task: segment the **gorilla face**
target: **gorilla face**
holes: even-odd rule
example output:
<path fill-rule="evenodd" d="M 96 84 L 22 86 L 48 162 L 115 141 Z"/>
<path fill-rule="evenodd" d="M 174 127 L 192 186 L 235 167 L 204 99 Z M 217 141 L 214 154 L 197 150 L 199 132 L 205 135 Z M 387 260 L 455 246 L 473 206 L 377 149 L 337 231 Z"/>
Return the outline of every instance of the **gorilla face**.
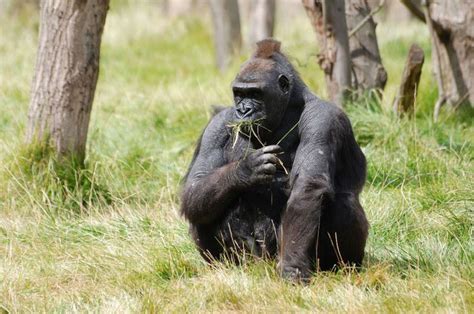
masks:
<path fill-rule="evenodd" d="M 286 75 L 274 71 L 270 71 L 261 75 L 255 75 L 249 74 L 245 75 L 239 74 L 235 80 L 232 87 L 234 96 L 235 112 L 237 119 L 247 121 L 254 121 L 265 128 L 271 131 L 276 129 L 280 123 L 288 105 L 290 88 L 290 82 Z"/>

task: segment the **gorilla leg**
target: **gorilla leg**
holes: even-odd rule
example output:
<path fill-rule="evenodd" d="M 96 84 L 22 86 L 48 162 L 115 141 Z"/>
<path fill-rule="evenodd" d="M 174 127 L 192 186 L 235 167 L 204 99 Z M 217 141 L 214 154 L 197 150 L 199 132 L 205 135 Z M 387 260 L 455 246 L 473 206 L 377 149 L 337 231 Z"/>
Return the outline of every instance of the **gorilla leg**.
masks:
<path fill-rule="evenodd" d="M 336 194 L 334 199 L 325 209 L 322 214 L 321 223 L 315 244 L 315 266 L 316 270 L 330 270 L 338 266 L 344 265 L 349 266 L 361 266 L 364 255 L 364 250 L 368 233 L 368 229 L 369 225 L 362 208 L 358 200 L 353 194 L 342 193 Z"/>
<path fill-rule="evenodd" d="M 216 230 L 215 226 L 206 226 L 201 225 L 199 226 L 191 226 L 190 232 L 196 244 L 201 255 L 205 260 L 206 262 L 211 263 L 216 260 L 218 260 L 222 252 L 222 248 L 219 244 L 215 236 Z"/>

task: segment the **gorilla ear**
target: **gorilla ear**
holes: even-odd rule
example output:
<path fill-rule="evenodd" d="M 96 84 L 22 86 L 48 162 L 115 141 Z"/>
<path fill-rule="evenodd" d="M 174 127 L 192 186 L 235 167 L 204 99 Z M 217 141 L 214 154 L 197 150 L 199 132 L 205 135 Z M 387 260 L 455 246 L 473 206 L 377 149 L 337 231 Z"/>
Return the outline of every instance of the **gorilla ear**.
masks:
<path fill-rule="evenodd" d="M 287 94 L 289 91 L 290 86 L 288 78 L 285 75 L 281 74 L 280 74 L 278 78 L 278 83 L 281 90 L 284 94 Z"/>

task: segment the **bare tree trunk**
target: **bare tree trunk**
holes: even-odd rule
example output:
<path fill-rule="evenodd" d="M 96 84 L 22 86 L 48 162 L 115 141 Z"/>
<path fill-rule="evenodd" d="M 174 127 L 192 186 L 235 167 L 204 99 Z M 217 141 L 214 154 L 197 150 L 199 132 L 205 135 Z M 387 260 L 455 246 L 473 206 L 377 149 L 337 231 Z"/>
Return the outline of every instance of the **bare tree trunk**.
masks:
<path fill-rule="evenodd" d="M 260 40 L 273 36 L 274 25 L 276 5 L 276 0 L 254 0 L 251 4 L 251 24 L 249 32 L 249 41 L 250 45 L 252 45 Z"/>
<path fill-rule="evenodd" d="M 27 135 L 27 141 L 31 143 L 47 141 L 54 146 L 59 156 L 72 156 L 82 161 L 85 155 L 85 149 L 90 116 L 98 75 L 101 38 L 109 5 L 109 0 L 42 0 L 41 5 L 41 15 L 39 41 L 35 73 L 32 86 Z"/>
<path fill-rule="evenodd" d="M 417 44 L 413 44 L 410 49 L 405 66 L 399 90 L 394 101 L 394 112 L 400 116 L 404 114 L 412 115 L 414 110 L 414 105 L 418 88 L 424 60 L 424 52 Z"/>
<path fill-rule="evenodd" d="M 420 20 L 424 22 L 426 21 L 425 19 L 425 15 L 424 15 L 422 6 L 421 5 L 422 0 L 400 0 L 408 9 L 412 14 Z"/>
<path fill-rule="evenodd" d="M 200 10 L 205 10 L 207 6 L 207 0 L 192 0 L 191 3 L 191 10 L 195 10 L 192 12 L 203 12 Z"/>
<path fill-rule="evenodd" d="M 344 0 L 302 0 L 307 13 L 316 32 L 321 49 L 318 55 L 318 62 L 325 74 L 327 90 L 329 98 L 338 105 L 342 106 L 345 97 L 351 85 L 351 62 L 349 50 L 349 43 L 346 20 Z"/>
<path fill-rule="evenodd" d="M 372 90 L 372 89 L 383 90 L 387 80 L 387 73 L 382 63 L 377 41 L 376 32 L 375 33 L 376 25 L 372 17 L 370 8 L 366 0 L 346 0 L 346 7 L 347 25 L 350 30 L 349 35 L 349 42 L 352 65 L 352 88 L 356 89 L 360 92 Z"/>
<path fill-rule="evenodd" d="M 474 107 L 474 2 L 471 0 L 432 0 L 427 3 L 425 15 L 432 39 L 434 72 L 437 78 L 439 94 L 439 99 L 435 109 L 435 120 L 439 111 L 439 107 L 445 102 L 455 107 L 468 100 Z"/>
<path fill-rule="evenodd" d="M 222 71 L 226 69 L 230 61 L 233 54 L 240 51 L 242 43 L 240 28 L 240 22 L 239 9 L 237 0 L 210 0 L 210 4 L 211 8 L 214 25 L 215 43 L 217 64 L 218 68 Z"/>
<path fill-rule="evenodd" d="M 238 0 L 238 2 L 240 17 L 241 22 L 244 21 L 249 20 L 249 18 L 251 15 L 251 10 L 252 2 L 255 0 Z M 244 24 L 246 23 L 241 23 Z"/>
<path fill-rule="evenodd" d="M 164 15 L 169 15 L 170 9 L 170 5 L 169 0 L 159 0 L 158 4 L 159 8 Z"/>
<path fill-rule="evenodd" d="M 407 7 L 403 5 L 402 1 L 398 1 L 388 0 L 385 6 L 385 11 L 381 20 L 399 23 L 401 22 L 404 23 L 415 20 L 416 18 L 412 12 Z M 369 1 L 378 3 L 380 1 L 369 0 Z"/>
<path fill-rule="evenodd" d="M 465 102 L 469 101 L 473 107 L 474 105 L 474 2 L 470 0 L 402 0 L 402 2 L 419 18 L 427 23 L 431 35 L 432 45 L 432 53 L 433 71 L 437 80 L 439 97 L 435 105 L 434 116 L 436 121 L 441 106 L 446 103 L 454 107 L 458 106 Z"/>
<path fill-rule="evenodd" d="M 170 17 L 176 17 L 188 14 L 195 12 L 198 12 L 199 7 L 202 6 L 202 1 L 194 0 L 154 0 L 159 7 L 162 13 Z"/>

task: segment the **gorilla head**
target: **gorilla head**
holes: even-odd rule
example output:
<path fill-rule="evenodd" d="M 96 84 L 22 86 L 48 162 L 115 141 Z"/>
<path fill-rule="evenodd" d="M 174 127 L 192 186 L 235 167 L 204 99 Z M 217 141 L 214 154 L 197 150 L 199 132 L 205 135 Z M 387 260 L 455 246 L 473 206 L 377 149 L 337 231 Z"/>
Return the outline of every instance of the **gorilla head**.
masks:
<path fill-rule="evenodd" d="M 295 72 L 284 56 L 280 52 L 280 43 L 271 39 L 267 39 L 258 43 L 256 52 L 247 62 L 243 64 L 232 85 L 233 90 L 236 116 L 239 120 L 254 121 L 258 121 L 261 126 L 268 130 L 273 131 L 279 126 L 288 106 L 291 94 L 292 86 L 294 85 L 293 78 Z"/>

